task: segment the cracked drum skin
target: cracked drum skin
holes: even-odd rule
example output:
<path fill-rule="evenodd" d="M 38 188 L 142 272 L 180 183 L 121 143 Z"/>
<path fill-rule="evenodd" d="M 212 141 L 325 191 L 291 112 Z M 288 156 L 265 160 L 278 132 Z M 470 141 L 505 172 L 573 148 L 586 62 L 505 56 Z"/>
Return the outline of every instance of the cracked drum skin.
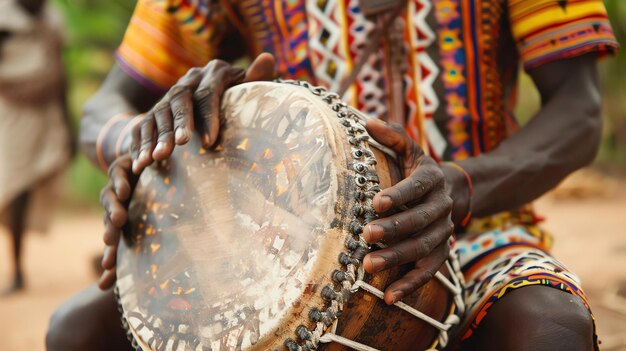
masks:
<path fill-rule="evenodd" d="M 311 330 L 322 324 L 311 321 L 311 310 L 325 311 L 333 303 L 321 295 L 326 286 L 340 292 L 339 284 L 332 279 L 333 272 L 345 270 L 346 253 L 364 255 L 348 251 L 351 224 L 361 227 L 373 214 L 370 209 L 355 223 L 355 195 L 363 190 L 357 184 L 365 178 L 370 186 L 383 188 L 399 181 L 399 173 L 391 157 L 364 141 L 362 150 L 350 142 L 350 136 L 329 104 L 304 87 L 277 82 L 256 82 L 234 86 L 222 98 L 222 127 L 217 145 L 209 150 L 203 149 L 196 135 L 186 146 L 177 146 L 171 159 L 144 170 L 130 204 L 129 223 L 118 251 L 118 291 L 124 322 L 139 346 L 145 350 L 286 350 L 285 341 L 306 347 L 306 342 L 295 332 L 299 327 Z M 337 312 L 329 317 L 338 317 L 337 334 L 382 350 L 419 350 L 429 347 L 438 334 L 435 328 L 359 289 L 353 296 L 346 296 Z M 438 320 L 444 320 L 451 308 L 449 293 L 434 279 L 403 301 Z M 365 276 L 365 280 L 382 290 L 410 267 Z M 361 157 L 378 160 L 361 174 L 355 170 Z M 339 344 L 324 344 L 319 349 L 333 350 L 344 349 Z M 353 118 L 364 120 L 363 116 L 352 110 Z"/>

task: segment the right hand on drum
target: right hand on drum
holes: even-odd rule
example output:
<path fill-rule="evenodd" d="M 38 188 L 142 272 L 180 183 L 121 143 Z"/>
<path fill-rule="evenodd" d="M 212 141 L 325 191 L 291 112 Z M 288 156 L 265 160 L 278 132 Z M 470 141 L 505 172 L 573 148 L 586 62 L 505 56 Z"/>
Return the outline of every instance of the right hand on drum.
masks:
<path fill-rule="evenodd" d="M 368 243 L 384 242 L 390 245 L 386 248 L 370 253 L 364 257 L 364 269 L 369 273 L 374 273 L 401 265 L 414 262 L 414 269 L 405 274 L 402 278 L 392 283 L 386 288 L 384 297 L 387 304 L 393 304 L 422 286 L 431 279 L 448 257 L 450 248 L 447 240 L 453 232 L 454 226 L 451 219 L 452 201 L 446 188 L 446 180 L 440 166 L 420 148 L 399 126 L 389 125 L 377 120 L 371 120 L 366 125 L 367 131 L 377 141 L 395 151 L 398 157 L 398 162 L 404 179 L 394 185 L 379 192 L 373 199 L 374 210 L 382 217 L 365 226 L 363 236 Z"/>
<path fill-rule="evenodd" d="M 141 124 L 133 129 L 130 149 L 133 162 L 132 169 L 134 173 L 138 174 L 155 160 L 163 160 L 169 158 L 175 145 L 183 145 L 189 141 L 192 133 L 195 129 L 200 133 L 203 146 L 207 149 L 217 140 L 220 125 L 219 110 L 221 97 L 225 90 L 235 85 L 249 81 L 272 80 L 275 76 L 274 67 L 275 61 L 271 54 L 263 53 L 257 57 L 247 70 L 232 66 L 224 61 L 218 60 L 212 60 L 204 68 L 192 68 L 185 74 L 145 116 Z"/>
<path fill-rule="evenodd" d="M 102 190 L 100 201 L 106 212 L 104 220 L 105 229 L 103 238 L 106 245 L 101 265 L 105 270 L 99 281 L 100 289 L 109 289 L 114 283 L 117 275 L 115 270 L 117 249 L 122 229 L 126 223 L 128 202 L 141 171 L 155 161 L 167 159 L 172 153 L 175 145 L 183 145 L 189 141 L 192 133 L 195 129 L 200 133 L 203 146 L 208 148 L 216 141 L 220 125 L 219 110 L 221 95 L 231 86 L 250 81 L 270 80 L 275 77 L 274 66 L 275 62 L 272 55 L 265 53 L 258 56 L 247 70 L 234 67 L 221 60 L 213 60 L 202 68 L 193 68 L 175 84 L 155 106 L 143 116 L 143 120 L 133 128 L 130 150 L 130 155 L 123 155 L 111 164 L 109 171 L 109 184 Z"/>

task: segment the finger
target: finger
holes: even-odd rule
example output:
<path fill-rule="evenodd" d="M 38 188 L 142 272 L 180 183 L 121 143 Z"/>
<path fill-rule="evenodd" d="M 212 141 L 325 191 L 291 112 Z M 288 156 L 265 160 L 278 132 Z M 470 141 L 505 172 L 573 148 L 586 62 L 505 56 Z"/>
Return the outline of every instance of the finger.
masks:
<path fill-rule="evenodd" d="M 174 138 L 177 145 L 182 145 L 186 143 L 190 140 L 192 131 L 194 130 L 193 108 L 192 99 L 192 93 L 188 88 L 174 93 L 170 105 L 172 110 L 175 136 Z"/>
<path fill-rule="evenodd" d="M 447 194 L 441 192 L 437 193 L 432 193 L 426 198 L 426 202 L 418 205 L 409 209 L 390 216 L 373 221 L 366 225 L 363 231 L 363 237 L 369 243 L 375 243 L 382 240 L 387 243 L 391 243 L 403 239 L 420 231 L 439 219 L 444 218 L 448 218 L 452 209 L 453 201 Z"/>
<path fill-rule="evenodd" d="M 112 245 L 110 246 L 106 246 L 104 250 L 102 261 L 102 266 L 105 270 L 109 270 L 114 268 L 116 264 L 117 246 L 118 245 Z"/>
<path fill-rule="evenodd" d="M 208 148 L 216 141 L 219 130 L 220 119 L 219 118 L 219 106 L 221 97 L 226 89 L 236 84 L 243 82 L 245 72 L 242 68 L 233 67 L 221 60 L 213 60 L 207 65 L 205 74 L 197 89 L 193 95 L 194 103 L 197 108 L 198 116 L 196 116 L 202 125 L 202 142 L 204 147 Z"/>
<path fill-rule="evenodd" d="M 152 158 L 155 160 L 164 160 L 170 156 L 174 148 L 174 142 L 173 119 L 170 103 L 161 103 L 160 105 L 155 107 L 155 113 L 154 111 L 157 134 L 157 143 L 152 154 Z"/>
<path fill-rule="evenodd" d="M 105 213 L 104 220 L 104 229 L 103 240 L 106 245 L 117 245 L 120 239 L 121 235 L 121 229 L 113 225 L 108 215 Z"/>
<path fill-rule="evenodd" d="M 443 173 L 437 165 L 429 165 L 419 166 L 406 178 L 396 184 L 377 193 L 373 200 L 373 206 L 375 211 L 380 214 L 384 213 L 390 210 L 401 206 L 408 205 L 412 202 L 419 200 L 437 186 L 442 186 L 445 181 Z M 430 162 L 429 157 L 424 162 Z"/>
<path fill-rule="evenodd" d="M 275 68 L 275 60 L 274 56 L 268 53 L 261 53 L 250 65 L 246 72 L 244 82 L 259 81 L 268 81 L 273 79 L 276 77 Z"/>
<path fill-rule="evenodd" d="M 125 157 L 120 159 L 111 165 L 108 172 L 109 174 L 109 178 L 113 187 L 113 190 L 117 196 L 118 200 L 122 203 L 128 200 L 130 196 L 131 192 L 131 187 L 129 177 L 130 176 L 131 162 L 129 157 Z"/>
<path fill-rule="evenodd" d="M 174 130 L 174 137 L 176 145 L 181 145 L 186 143 L 190 140 L 191 134 L 194 129 L 194 118 L 193 111 L 192 92 L 196 90 L 202 79 L 204 72 L 203 68 L 192 68 L 168 91 L 166 98 L 170 104 L 173 118 Z"/>
<path fill-rule="evenodd" d="M 136 161 L 139 157 L 140 148 L 141 144 L 141 123 L 138 123 L 133 126 L 131 130 L 131 137 L 130 150 L 131 160 L 134 169 L 134 167 L 135 159 Z"/>
<path fill-rule="evenodd" d="M 453 226 L 449 218 L 444 218 L 434 223 L 423 230 L 420 234 L 384 249 L 373 252 L 366 255 L 363 262 L 364 268 L 368 273 L 374 273 L 404 264 L 417 261 L 431 254 L 432 251 L 443 243 L 447 241 L 453 230 Z"/>
<path fill-rule="evenodd" d="M 117 270 L 114 269 L 110 270 L 106 270 L 100 277 L 98 285 L 101 290 L 106 290 L 112 287 L 114 284 L 116 280 L 116 271 Z"/>
<path fill-rule="evenodd" d="M 117 197 L 111 186 L 106 186 L 102 191 L 100 197 L 100 202 L 107 213 L 110 219 L 112 224 L 117 228 L 122 228 L 127 220 L 127 211 Z"/>
<path fill-rule="evenodd" d="M 153 150 L 155 145 L 155 128 L 156 122 L 155 122 L 153 114 L 148 114 L 144 120 L 141 125 L 141 143 L 139 155 L 137 159 L 133 163 L 133 172 L 138 175 L 142 170 L 153 162 L 152 155 Z"/>
<path fill-rule="evenodd" d="M 385 291 L 384 299 L 387 304 L 392 304 L 400 300 L 404 297 L 412 293 L 432 279 L 448 257 L 450 248 L 447 241 L 436 248 L 433 253 L 416 264 L 416 268 L 410 271 L 400 279 L 389 285 Z"/>
<path fill-rule="evenodd" d="M 406 134 L 402 127 L 394 124 L 389 124 L 377 119 L 372 119 L 367 121 L 365 126 L 367 131 L 370 135 L 373 138 L 378 142 L 391 149 L 401 155 L 408 154 L 411 150 L 413 142 Z"/>

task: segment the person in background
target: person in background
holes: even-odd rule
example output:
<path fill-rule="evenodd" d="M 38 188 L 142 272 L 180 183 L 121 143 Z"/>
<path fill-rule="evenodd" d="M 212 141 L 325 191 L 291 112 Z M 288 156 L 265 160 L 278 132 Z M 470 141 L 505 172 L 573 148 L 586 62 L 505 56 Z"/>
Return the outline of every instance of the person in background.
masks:
<path fill-rule="evenodd" d="M 45 231 L 49 223 L 51 213 L 50 208 L 52 201 L 58 194 L 62 174 L 75 148 L 69 125 L 69 118 L 66 103 L 64 70 L 61 57 L 62 39 L 62 28 L 60 17 L 42 0 L 1 0 L 0 5 L 0 223 L 7 228 L 13 240 L 13 282 L 2 294 L 9 294 L 24 289 L 25 284 L 22 258 L 24 233 L 28 230 Z"/>

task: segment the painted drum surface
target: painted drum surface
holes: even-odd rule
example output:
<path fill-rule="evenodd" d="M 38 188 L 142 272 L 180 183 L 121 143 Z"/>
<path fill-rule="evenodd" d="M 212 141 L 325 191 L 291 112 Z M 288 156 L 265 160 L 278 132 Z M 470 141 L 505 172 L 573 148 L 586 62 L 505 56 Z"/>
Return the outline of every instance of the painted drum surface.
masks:
<path fill-rule="evenodd" d="M 362 280 L 381 290 L 409 268 L 388 271 L 371 276 L 364 275 L 360 263 L 369 249 L 360 236 L 364 224 L 377 217 L 371 207 L 371 199 L 377 191 L 398 181 L 400 177 L 392 156 L 382 152 L 383 147 L 369 144 L 362 115 L 339 101 L 337 96 L 304 83 L 255 82 L 234 86 L 222 98 L 222 127 L 217 145 L 209 150 L 203 149 L 195 134 L 190 143 L 176 148 L 173 157 L 144 171 L 130 203 L 129 223 L 118 251 L 118 279 L 116 287 L 123 312 L 123 321 L 137 345 L 145 350 L 309 350 L 322 347 L 322 334 L 331 332 L 381 350 L 420 350 L 437 344 L 438 329 L 353 286 L 356 281 Z M 448 289 L 434 279 L 404 301 L 438 321 L 444 321 L 458 310 Z M 323 345 L 327 349 L 343 349 L 342 345 L 332 343 Z M 441 271 L 448 277 L 455 276 L 448 266 Z"/>

